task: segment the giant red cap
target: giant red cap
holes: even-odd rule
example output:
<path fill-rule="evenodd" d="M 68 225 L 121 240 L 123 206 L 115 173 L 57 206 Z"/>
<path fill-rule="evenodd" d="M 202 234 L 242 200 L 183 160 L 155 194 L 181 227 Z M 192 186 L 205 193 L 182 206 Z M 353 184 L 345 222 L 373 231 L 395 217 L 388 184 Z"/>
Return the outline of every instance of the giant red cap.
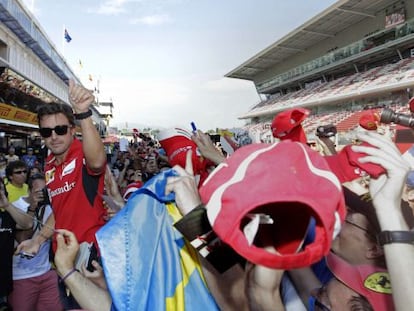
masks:
<path fill-rule="evenodd" d="M 385 269 L 371 265 L 352 265 L 347 262 L 338 256 L 331 252 L 327 257 L 327 264 L 329 268 L 338 280 L 359 294 L 367 299 L 375 311 L 391 311 L 395 310 L 392 298 L 392 291 L 390 278 L 388 273 Z"/>
<path fill-rule="evenodd" d="M 338 233 L 346 212 L 341 185 L 336 176 L 332 173 L 323 157 L 302 143 L 289 141 L 282 141 L 274 144 L 252 144 L 237 149 L 234 154 L 216 168 L 205 181 L 200 189 L 201 198 L 206 207 L 209 220 L 218 236 L 242 256 L 254 263 L 277 269 L 290 269 L 308 266 L 319 260 L 328 253 L 334 233 Z M 273 220 L 273 224 L 260 224 L 252 244 L 244 230 L 257 215 L 267 215 Z M 316 236 L 314 241 L 301 250 L 303 240 L 308 228 L 310 217 L 314 217 L 316 221 Z M 271 252 L 266 251 L 265 246 L 271 246 Z M 261 244 L 264 237 L 267 245 Z"/>
<path fill-rule="evenodd" d="M 281 140 L 285 140 L 289 139 L 295 141 L 299 141 L 303 143 L 307 143 L 306 135 L 300 123 L 311 113 L 308 109 L 302 108 L 295 108 L 281 112 L 275 116 L 272 122 L 271 127 L 273 136 Z"/>

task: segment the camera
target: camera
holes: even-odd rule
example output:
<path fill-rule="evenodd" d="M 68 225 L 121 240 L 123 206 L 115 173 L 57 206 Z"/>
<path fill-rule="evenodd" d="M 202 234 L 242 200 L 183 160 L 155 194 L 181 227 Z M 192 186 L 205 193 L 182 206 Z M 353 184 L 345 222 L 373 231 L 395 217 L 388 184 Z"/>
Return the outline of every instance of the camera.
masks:
<path fill-rule="evenodd" d="M 392 110 L 388 108 L 385 108 L 382 112 L 380 118 L 380 122 L 386 124 L 393 123 L 401 125 L 408 127 L 414 128 L 414 118 L 412 115 L 406 114 L 397 113 Z"/>
<path fill-rule="evenodd" d="M 332 124 L 327 124 L 329 125 L 325 125 L 319 126 L 317 127 L 315 135 L 319 137 L 326 138 L 328 138 L 336 135 L 337 133 L 337 128 Z"/>
<path fill-rule="evenodd" d="M 50 205 L 50 203 L 49 194 L 47 189 L 46 187 L 40 190 L 41 191 L 43 196 L 43 200 L 38 202 L 38 206 Z"/>

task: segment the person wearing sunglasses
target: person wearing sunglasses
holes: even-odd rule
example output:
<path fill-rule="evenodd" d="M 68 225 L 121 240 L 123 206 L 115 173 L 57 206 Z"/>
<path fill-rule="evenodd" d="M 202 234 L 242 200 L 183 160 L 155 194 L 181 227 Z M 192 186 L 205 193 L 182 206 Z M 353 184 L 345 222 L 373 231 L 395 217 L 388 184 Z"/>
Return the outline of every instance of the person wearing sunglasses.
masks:
<path fill-rule="evenodd" d="M 27 176 L 27 166 L 23 161 L 19 160 L 10 162 L 6 167 L 6 175 L 8 182 L 6 185 L 6 187 L 8 194 L 9 202 L 13 202 L 19 199 L 19 198 L 28 194 L 28 185 L 26 184 Z"/>
<path fill-rule="evenodd" d="M 53 212 L 46 222 L 45 226 L 31 239 L 23 242 L 17 247 L 18 251 L 22 250 L 34 254 L 38 252 L 40 244 L 53 236 L 53 232 L 50 228 L 64 228 L 73 232 L 80 243 L 85 242 L 90 243 L 95 241 L 95 234 L 99 228 L 105 224 L 106 213 L 101 196 L 104 189 L 104 180 L 106 164 L 106 156 L 101 138 L 93 122 L 91 107 L 95 100 L 92 92 L 70 80 L 69 85 L 69 101 L 71 105 L 59 103 L 49 103 L 38 107 L 38 118 L 39 132 L 50 152 L 45 162 L 45 174 L 47 187 L 49 191 Z M 66 307 L 76 309 L 77 303 L 69 299 L 64 302 Z M 75 137 L 77 124 L 81 130 L 82 142 Z M 53 239 L 53 251 L 56 251 L 56 241 Z"/>
<path fill-rule="evenodd" d="M 31 228 L 33 224 L 31 218 L 22 213 L 17 207 L 10 203 L 8 199 L 8 194 L 2 178 L 0 178 L 0 244 L 1 248 L 0 265 L 0 310 L 11 310 L 11 308 L 7 301 L 7 297 L 13 289 L 12 268 L 12 264 L 15 242 L 15 238 L 16 229 L 27 229 Z"/>
<path fill-rule="evenodd" d="M 63 310 L 59 295 L 56 271 L 52 267 L 49 259 L 50 241 L 42 244 L 37 255 L 32 258 L 26 257 L 22 254 L 13 256 L 13 290 L 8 297 L 8 301 L 14 310 L 58 310 Z M 41 229 L 42 223 L 46 221 L 48 217 L 52 212 L 48 199 L 45 195 L 45 177 L 41 174 L 36 174 L 28 179 L 28 183 L 29 189 L 28 196 L 22 197 L 17 201 L 12 204 L 22 212 L 31 216 L 31 230 L 17 231 L 16 236 L 16 240 L 29 238 L 37 231 Z"/>

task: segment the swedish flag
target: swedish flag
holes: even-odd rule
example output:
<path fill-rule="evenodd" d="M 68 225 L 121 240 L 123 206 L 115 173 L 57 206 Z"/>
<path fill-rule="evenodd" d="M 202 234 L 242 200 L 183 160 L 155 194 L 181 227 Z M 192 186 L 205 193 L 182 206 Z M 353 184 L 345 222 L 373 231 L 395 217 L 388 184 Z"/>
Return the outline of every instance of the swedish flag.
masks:
<path fill-rule="evenodd" d="M 97 232 L 97 240 L 101 251 L 103 267 L 115 309 L 120 310 L 180 311 L 189 310 L 219 310 L 206 286 L 196 252 L 173 226 L 173 223 L 181 217 L 173 202 L 173 195 L 163 196 L 167 177 L 175 175 L 173 170 L 168 170 L 153 178 L 131 196 L 126 205 L 112 220 Z"/>

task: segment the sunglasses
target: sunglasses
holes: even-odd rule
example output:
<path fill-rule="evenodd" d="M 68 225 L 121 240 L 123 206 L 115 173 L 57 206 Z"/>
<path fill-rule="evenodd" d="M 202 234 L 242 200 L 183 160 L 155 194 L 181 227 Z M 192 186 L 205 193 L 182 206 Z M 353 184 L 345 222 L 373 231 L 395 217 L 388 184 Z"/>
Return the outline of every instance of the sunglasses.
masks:
<path fill-rule="evenodd" d="M 44 138 L 47 138 L 51 136 L 52 135 L 52 131 L 54 131 L 57 135 L 62 136 L 67 134 L 69 127 L 69 125 L 58 125 L 53 128 L 46 128 L 48 127 L 39 128 L 40 135 Z"/>
<path fill-rule="evenodd" d="M 17 175 L 18 174 L 22 174 L 22 173 L 26 174 L 27 172 L 27 170 L 17 170 L 19 171 L 15 171 L 12 173 Z"/>

